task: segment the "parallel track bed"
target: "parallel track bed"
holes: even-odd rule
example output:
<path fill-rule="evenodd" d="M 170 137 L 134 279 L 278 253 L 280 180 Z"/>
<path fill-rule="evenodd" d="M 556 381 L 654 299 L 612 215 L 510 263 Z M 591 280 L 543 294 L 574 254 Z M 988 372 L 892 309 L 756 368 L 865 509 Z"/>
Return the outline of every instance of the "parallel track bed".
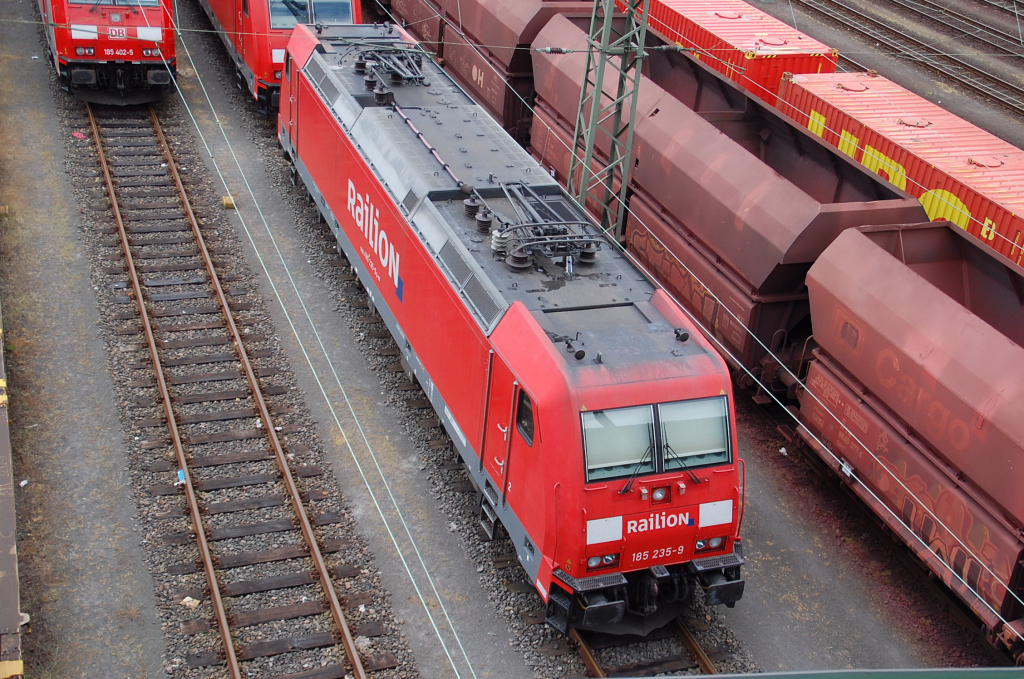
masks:
<path fill-rule="evenodd" d="M 131 355 L 133 406 L 146 415 L 134 423 L 147 434 L 141 448 L 163 452 L 145 471 L 164 476 L 169 483 L 152 485 L 149 493 L 168 504 L 162 518 L 187 530 L 169 530 L 159 539 L 163 545 L 179 545 L 195 558 L 165 565 L 164 572 L 181 577 L 181 587 L 170 593 L 173 602 L 194 612 L 180 623 L 180 634 L 196 639 L 194 647 L 204 649 L 186 656 L 184 664 L 194 668 L 226 665 L 228 677 L 286 676 L 292 679 L 334 679 L 398 667 L 393 653 L 362 654 L 353 639 L 387 634 L 380 622 L 350 628 L 345 609 L 373 605 L 372 595 L 340 596 L 333 579 L 360 577 L 364 572 L 352 565 L 330 565 L 327 554 L 344 554 L 354 544 L 333 530 L 345 517 L 316 507 L 330 497 L 326 490 L 302 490 L 303 480 L 319 477 L 325 470 L 304 460 L 312 453 L 308 446 L 282 439 L 301 430 L 288 419 L 296 410 L 280 400 L 287 390 L 263 380 L 282 371 L 269 362 L 268 337 L 249 331 L 258 322 L 245 289 L 227 287 L 239 277 L 221 272 L 232 265 L 229 251 L 207 244 L 200 218 L 194 213 L 173 154 L 154 110 L 95 113 L 87 110 L 115 226 L 101 256 L 110 266 L 103 273 L 128 279 L 113 285 L 119 305 L 117 334 L 140 337 L 140 344 L 120 347 Z M 275 676 L 266 662 L 282 655 L 298 654 L 280 664 L 312 670 Z M 270 565 L 271 577 L 238 578 L 261 565 Z"/>
<path fill-rule="evenodd" d="M 583 663 L 592 677 L 637 676 L 652 676 L 664 673 L 674 673 L 697 669 L 703 674 L 717 674 L 718 670 L 711 658 L 683 620 L 678 618 L 655 633 L 649 641 L 625 637 L 616 639 L 607 635 L 597 636 L 572 630 L 570 636 L 577 646 L 577 650 Z M 634 643 L 651 643 L 677 635 L 686 653 L 671 652 L 665 656 L 614 667 L 607 666 L 600 661 L 596 651 L 600 648 L 615 648 Z"/>

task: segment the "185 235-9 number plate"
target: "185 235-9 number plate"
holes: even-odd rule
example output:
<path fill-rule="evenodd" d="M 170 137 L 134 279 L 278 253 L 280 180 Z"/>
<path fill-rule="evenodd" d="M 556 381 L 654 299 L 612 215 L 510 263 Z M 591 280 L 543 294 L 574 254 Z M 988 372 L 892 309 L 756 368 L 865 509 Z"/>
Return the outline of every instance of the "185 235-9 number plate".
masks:
<path fill-rule="evenodd" d="M 682 556 L 684 553 L 684 546 L 669 547 L 633 553 L 630 558 L 630 563 L 638 563 L 654 559 L 659 559 L 674 556 Z"/>

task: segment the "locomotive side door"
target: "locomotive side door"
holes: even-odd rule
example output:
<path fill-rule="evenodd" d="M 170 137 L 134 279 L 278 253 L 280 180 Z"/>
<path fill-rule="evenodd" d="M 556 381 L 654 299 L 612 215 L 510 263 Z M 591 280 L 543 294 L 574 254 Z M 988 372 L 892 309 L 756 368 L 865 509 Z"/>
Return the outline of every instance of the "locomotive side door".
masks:
<path fill-rule="evenodd" d="M 514 376 L 500 356 L 494 354 L 487 408 L 481 464 L 493 481 L 495 491 L 500 495 L 506 474 L 506 464 L 514 427 L 513 417 L 514 395 L 518 385 Z"/>
<path fill-rule="evenodd" d="M 245 59 L 245 42 L 244 37 L 245 33 L 248 29 L 249 4 L 250 0 L 235 0 L 235 29 L 233 33 L 234 41 L 234 45 L 243 63 Z"/>

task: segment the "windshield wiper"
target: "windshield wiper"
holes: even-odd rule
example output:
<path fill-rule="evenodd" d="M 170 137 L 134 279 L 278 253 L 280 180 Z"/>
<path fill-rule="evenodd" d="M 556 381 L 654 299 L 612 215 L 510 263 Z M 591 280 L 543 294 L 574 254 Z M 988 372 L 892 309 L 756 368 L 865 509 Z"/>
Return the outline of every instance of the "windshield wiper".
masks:
<path fill-rule="evenodd" d="M 631 474 L 628 478 L 626 483 L 618 493 L 619 495 L 623 495 L 631 490 L 633 484 L 642 467 L 652 452 L 655 444 L 651 443 L 648 447 Z"/>
<path fill-rule="evenodd" d="M 698 485 L 702 483 L 699 478 L 689 468 L 686 457 L 682 456 L 675 452 L 671 446 L 666 441 L 663 445 L 664 450 L 671 455 L 671 459 L 679 460 L 682 464 L 683 469 L 693 484 Z"/>

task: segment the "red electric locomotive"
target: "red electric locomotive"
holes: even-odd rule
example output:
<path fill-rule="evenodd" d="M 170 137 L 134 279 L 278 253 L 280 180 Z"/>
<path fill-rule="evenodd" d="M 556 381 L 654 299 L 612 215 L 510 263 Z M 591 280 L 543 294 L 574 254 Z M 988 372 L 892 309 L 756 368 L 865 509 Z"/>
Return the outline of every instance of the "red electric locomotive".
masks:
<path fill-rule="evenodd" d="M 176 67 L 173 25 L 173 0 L 39 0 L 40 10 L 46 29 L 49 52 L 63 87 L 82 99 L 96 103 L 135 104 L 156 100 L 171 86 Z"/>
<path fill-rule="evenodd" d="M 574 628 L 643 634 L 675 617 L 698 587 L 712 604 L 734 605 L 743 593 L 741 541 L 743 487 L 728 367 L 676 304 L 603 235 L 546 172 L 407 35 L 391 25 L 315 28 L 299 25 L 288 44 L 279 117 L 279 139 L 401 349 L 404 363 L 422 386 L 459 451 L 479 492 L 481 528 L 492 539 L 502 526 L 516 547 L 518 558 L 547 605 L 547 623 L 564 634 Z"/>
<path fill-rule="evenodd" d="M 235 64 L 239 86 L 254 96 L 259 112 L 267 114 L 277 109 L 281 77 L 285 56 L 285 49 L 294 26 L 299 23 L 308 23 L 320 26 L 361 23 L 361 7 L 357 0 L 199 0 Z"/>

